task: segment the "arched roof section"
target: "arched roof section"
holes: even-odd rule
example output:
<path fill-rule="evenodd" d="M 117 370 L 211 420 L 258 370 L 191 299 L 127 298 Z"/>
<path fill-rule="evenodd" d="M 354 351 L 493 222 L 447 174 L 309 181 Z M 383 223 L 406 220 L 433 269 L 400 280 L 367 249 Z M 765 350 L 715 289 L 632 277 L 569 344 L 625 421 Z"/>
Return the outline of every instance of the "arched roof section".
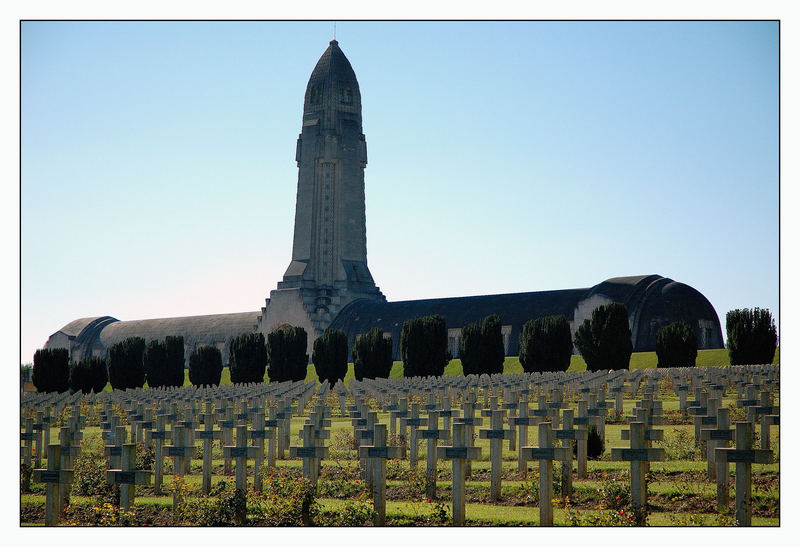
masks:
<path fill-rule="evenodd" d="M 54 348 L 64 348 L 68 350 L 72 360 L 78 361 L 91 356 L 91 349 L 101 331 L 108 325 L 118 321 L 115 317 L 108 316 L 98 316 L 78 319 L 69 323 L 50 336 L 43 347 L 47 349 Z"/>
<path fill-rule="evenodd" d="M 603 295 L 614 301 L 625 304 L 629 309 L 630 314 L 632 308 L 651 284 L 665 278 L 656 274 L 647 275 L 611 278 L 600 283 L 591 288 L 587 294 L 587 298 L 596 295 Z"/>
<path fill-rule="evenodd" d="M 76 338 L 85 330 L 89 327 L 105 319 L 115 319 L 109 316 L 97 316 L 95 317 L 82 318 L 72 321 L 57 331 L 57 332 L 61 332 L 70 337 Z"/>
<path fill-rule="evenodd" d="M 527 321 L 541 316 L 562 314 L 569 320 L 576 305 L 588 289 L 549 291 L 421 300 L 393 302 L 378 302 L 366 300 L 356 300 L 341 310 L 329 328 L 342 330 L 347 334 L 350 348 L 358 334 L 367 333 L 371 328 L 378 327 L 392 335 L 394 356 L 399 356 L 399 338 L 403 322 L 413 318 L 436 314 L 444 318 L 448 329 L 460 328 L 494 313 L 500 315 L 503 325 L 511 325 L 509 355 L 518 355 L 518 338 L 522 325 Z"/>
<path fill-rule="evenodd" d="M 697 337 L 699 348 L 724 348 L 719 319 L 711 303 L 698 291 L 690 286 L 656 274 L 650 275 L 611 278 L 591 288 L 587 294 L 587 298 L 594 295 L 603 295 L 626 306 L 628 312 L 632 334 L 632 340 L 635 351 L 654 351 L 658 329 L 673 322 L 681 320 L 687 322 L 693 329 Z"/>
<path fill-rule="evenodd" d="M 129 337 L 138 336 L 148 340 L 170 336 L 180 336 L 195 338 L 224 338 L 228 336 L 237 336 L 243 333 L 255 331 L 261 312 L 245 312 L 243 313 L 221 314 L 125 321 L 121 321 L 109 326 L 101 332 L 100 340 L 104 346 L 108 347 Z"/>
<path fill-rule="evenodd" d="M 693 329 L 697 338 L 699 348 L 714 349 L 724 348 L 720 322 L 716 311 L 706 297 L 694 288 L 686 284 L 663 278 L 651 288 L 639 304 L 633 317 L 635 326 L 634 345 L 640 348 L 655 349 L 658 329 L 676 321 L 682 320 L 689 324 Z"/>

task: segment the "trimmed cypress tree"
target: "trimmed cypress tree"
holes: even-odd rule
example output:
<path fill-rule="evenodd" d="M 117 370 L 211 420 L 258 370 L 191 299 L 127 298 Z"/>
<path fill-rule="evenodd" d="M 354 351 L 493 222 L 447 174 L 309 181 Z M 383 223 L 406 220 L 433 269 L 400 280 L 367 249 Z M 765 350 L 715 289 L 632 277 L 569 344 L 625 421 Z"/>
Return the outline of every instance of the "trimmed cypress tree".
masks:
<path fill-rule="evenodd" d="M 331 388 L 338 381 L 343 379 L 347 372 L 348 360 L 347 336 L 342 330 L 326 329 L 323 334 L 314 341 L 312 355 L 312 363 L 313 363 L 320 382 L 327 380 Z"/>
<path fill-rule="evenodd" d="M 229 349 L 229 370 L 232 383 L 263 383 L 267 365 L 267 350 L 264 335 L 259 333 L 244 333 L 230 341 Z"/>
<path fill-rule="evenodd" d="M 145 375 L 148 386 L 152 388 L 162 387 L 168 385 L 168 378 L 169 372 L 166 365 L 167 361 L 167 352 L 165 343 L 155 340 L 150 340 L 145 347 L 142 358 Z"/>
<path fill-rule="evenodd" d="M 145 347 L 145 340 L 140 337 L 130 337 L 110 347 L 108 353 L 108 365 L 109 379 L 113 389 L 141 388 L 145 382 L 145 374 L 142 360 Z"/>
<path fill-rule="evenodd" d="M 574 339 L 575 346 L 584 358 L 588 371 L 628 369 L 632 352 L 631 334 L 626 307 L 620 303 L 613 302 L 607 305 L 600 306 L 593 310 L 590 320 L 585 320 L 577 330 Z"/>
<path fill-rule="evenodd" d="M 222 356 L 220 350 L 215 346 L 210 346 L 196 347 L 191 353 L 189 359 L 189 379 L 192 385 L 197 386 L 211 385 L 218 386 L 220 382 L 222 370 Z"/>
<path fill-rule="evenodd" d="M 697 341 L 695 333 L 686 322 L 680 321 L 660 328 L 657 333 L 656 350 L 658 368 L 673 367 L 696 367 L 697 347 Z"/>
<path fill-rule="evenodd" d="M 487 364 L 487 374 L 503 373 L 505 357 L 505 347 L 503 342 L 502 327 L 502 321 L 499 315 L 494 314 L 484 318 L 481 324 L 482 342 L 482 352 Z"/>
<path fill-rule="evenodd" d="M 498 315 L 494 314 L 486 317 L 481 321 L 469 324 L 462 328 L 462 335 L 459 356 L 461 360 L 464 375 L 475 374 L 473 375 L 502 373 L 505 356 L 505 351 L 502 334 L 502 321 Z"/>
<path fill-rule="evenodd" d="M 405 377 L 426 376 L 441 376 L 449 360 L 447 348 L 447 333 L 445 321 L 439 314 L 404 321 L 401 331 L 400 346 L 402 356 Z"/>
<path fill-rule="evenodd" d="M 70 387 L 75 392 L 80 391 L 87 394 L 91 392 L 100 393 L 105 387 L 108 381 L 107 365 L 105 359 L 98 357 L 90 357 L 77 363 L 73 363 L 70 368 Z"/>
<path fill-rule="evenodd" d="M 270 382 L 297 381 L 304 380 L 307 374 L 308 359 L 307 350 L 307 332 L 301 327 L 285 326 L 268 334 L 267 339 L 268 373 Z"/>
<path fill-rule="evenodd" d="M 520 362 L 525 372 L 550 372 L 565 371 L 569 368 L 573 347 L 569 324 L 565 316 L 561 315 L 547 316 L 527 321 L 523 326 L 519 339 L 520 354 L 519 356 Z"/>
<path fill-rule="evenodd" d="M 56 348 L 52 349 L 38 349 L 35 353 L 33 359 L 32 381 L 38 392 L 64 392 L 69 390 L 69 353 L 67 349 L 63 348 Z"/>
<path fill-rule="evenodd" d="M 166 336 L 164 343 L 166 353 L 165 364 L 165 387 L 182 387 L 186 381 L 185 372 L 185 360 L 184 356 L 185 352 L 183 336 Z"/>
<path fill-rule="evenodd" d="M 87 368 L 84 364 L 84 361 L 76 362 L 72 361 L 69 366 L 69 387 L 72 392 L 79 392 L 88 393 L 89 391 L 84 389 L 88 381 L 88 373 Z"/>
<path fill-rule="evenodd" d="M 108 371 L 106 359 L 99 357 L 92 357 L 88 359 L 89 363 L 88 367 L 90 380 L 88 384 L 89 390 L 99 393 L 104 390 L 108 382 Z"/>
<path fill-rule="evenodd" d="M 384 331 L 376 327 L 357 338 L 353 346 L 352 351 L 355 379 L 360 382 L 364 378 L 388 378 L 393 364 L 392 347 L 393 343 L 391 337 L 384 338 Z"/>
<path fill-rule="evenodd" d="M 597 426 L 588 426 L 587 445 L 587 458 L 594 460 L 600 459 L 604 453 L 605 447 L 604 439 L 600 435 Z M 575 455 L 577 459 L 577 452 Z M 577 442 L 576 447 L 577 449 Z"/>
<path fill-rule="evenodd" d="M 730 364 L 735 365 L 760 364 L 769 364 L 773 362 L 777 341 L 777 332 L 773 317 L 769 310 L 757 308 L 751 309 L 737 309 L 729 311 L 726 315 L 727 344 Z"/>
<path fill-rule="evenodd" d="M 461 361 L 464 375 L 477 375 L 481 374 L 481 366 L 480 368 L 481 358 L 480 354 L 481 346 L 481 335 L 480 322 L 467 323 L 461 330 L 461 338 L 459 350 L 459 357 Z"/>

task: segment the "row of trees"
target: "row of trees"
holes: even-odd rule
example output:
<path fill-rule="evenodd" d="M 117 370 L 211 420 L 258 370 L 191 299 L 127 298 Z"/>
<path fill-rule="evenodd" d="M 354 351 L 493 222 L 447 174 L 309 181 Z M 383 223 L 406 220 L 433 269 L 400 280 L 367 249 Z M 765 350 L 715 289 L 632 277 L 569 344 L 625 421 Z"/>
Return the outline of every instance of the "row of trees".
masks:
<path fill-rule="evenodd" d="M 184 342 L 182 337 L 169 336 L 162 341 L 131 337 L 110 347 L 107 360 L 95 356 L 70 364 L 67 349 L 41 349 L 35 353 L 32 380 L 38 391 L 101 391 L 109 380 L 114 389 L 141 388 L 146 381 L 150 387 L 182 386 L 184 382 Z M 305 380 L 308 359 L 306 331 L 302 327 L 284 326 L 264 336 L 260 333 L 245 333 L 231 341 L 229 356 L 230 377 L 233 383 L 262 382 L 268 369 L 270 382 Z M 574 343 L 590 371 L 628 369 L 633 348 L 625 305 L 612 303 L 598 308 L 575 330 Z M 565 371 L 569 368 L 573 347 L 573 339 L 567 319 L 560 315 L 538 318 L 525 323 L 520 334 L 519 359 L 525 372 Z M 404 376 L 441 376 L 452 357 L 448 352 L 446 323 L 440 315 L 434 315 L 404 321 L 400 337 Z M 726 317 L 729 359 L 731 365 L 772 363 L 778 338 L 775 323 L 769 310 L 756 309 L 731 310 Z M 501 318 L 495 314 L 463 327 L 459 354 L 465 375 L 502 373 L 505 356 Z M 391 337 L 377 327 L 355 340 L 352 353 L 355 379 L 388 377 L 393 364 Z M 696 366 L 697 340 L 692 327 L 684 322 L 677 322 L 658 329 L 656 345 L 657 367 Z M 328 329 L 314 342 L 312 360 L 320 381 L 328 380 L 331 385 L 344 378 L 348 364 L 347 336 L 343 331 Z M 189 380 L 194 385 L 219 385 L 222 371 L 222 354 L 216 346 L 196 347 L 189 356 Z"/>
<path fill-rule="evenodd" d="M 305 379 L 307 371 L 307 333 L 302 327 L 284 326 L 268 334 L 266 341 L 263 333 L 245 333 L 231 340 L 229 347 L 229 370 L 231 383 L 252 383 L 263 382 L 267 373 L 271 382 L 296 381 Z M 189 356 L 188 373 L 190 383 L 195 386 L 212 385 L 219 385 L 223 368 L 221 351 L 215 346 L 201 346 L 194 349 Z M 181 370 L 181 385 L 184 384 Z"/>
<path fill-rule="evenodd" d="M 34 356 L 32 381 L 39 392 L 67 391 L 100 392 L 109 381 L 113 389 L 142 388 L 146 381 L 149 387 L 184 386 L 184 338 L 168 336 L 163 341 L 155 340 L 146 343 L 142 337 L 131 337 L 109 347 L 107 358 L 91 357 L 81 361 L 70 363 L 69 352 L 64 348 L 37 350 Z M 306 353 L 307 337 L 305 329 L 288 326 L 269 334 L 267 344 L 262 333 L 245 333 L 231 341 L 229 356 L 231 381 L 235 383 L 262 382 L 269 362 L 270 380 L 278 382 L 288 380 L 301 380 L 305 378 L 308 357 Z M 188 363 L 189 381 L 194 385 L 219 385 L 222 372 L 222 354 L 216 346 L 198 346 L 190 353 Z"/>
<path fill-rule="evenodd" d="M 153 340 L 146 342 L 142 337 L 130 337 L 109 347 L 107 360 L 109 381 L 114 389 L 125 389 L 142 387 L 146 381 L 149 387 L 181 387 L 184 383 L 184 340 L 182 336 L 167 336 L 163 341 Z"/>
<path fill-rule="evenodd" d="M 391 337 L 386 336 L 383 330 L 378 328 L 373 328 L 368 332 L 358 337 L 352 348 L 352 353 L 355 379 L 360 381 L 366 378 L 389 377 L 393 362 Z M 347 372 L 348 364 L 348 350 L 346 334 L 340 330 L 327 329 L 314 343 L 312 361 L 320 381 L 327 380 L 332 385 L 338 381 L 343 380 Z"/>
<path fill-rule="evenodd" d="M 33 360 L 33 368 L 31 380 L 38 392 L 64 392 L 70 390 L 88 393 L 92 391 L 99 392 L 105 387 L 108 381 L 108 373 L 105 359 L 97 357 L 92 357 L 78 362 L 70 363 L 69 354 L 67 350 L 63 348 L 40 349 L 35 352 Z"/>
<path fill-rule="evenodd" d="M 148 343 L 141 337 L 132 337 L 113 345 L 109 349 L 107 358 L 93 356 L 79 361 L 70 362 L 68 350 L 62 348 L 37 350 L 34 356 L 32 381 L 39 392 L 62 392 L 70 390 L 86 393 L 102 391 L 109 381 L 114 389 L 122 389 L 142 387 L 146 380 L 150 387 L 174 386 L 182 386 L 184 382 L 184 345 L 183 338 L 169 336 L 163 341 L 154 340 Z"/>
<path fill-rule="evenodd" d="M 567 318 L 562 315 L 538 318 L 524 323 L 519 340 L 519 360 L 525 372 L 566 371 L 569 367 L 574 346 L 583 358 L 589 371 L 628 369 L 633 348 L 627 310 L 622 303 L 611 303 L 594 309 L 590 317 L 578 327 L 573 338 Z M 772 363 L 776 349 L 777 333 L 773 317 L 769 310 L 733 310 L 726 315 L 729 359 L 731 365 Z M 400 344 L 405 376 L 440 376 L 450 357 L 441 358 L 447 353 L 446 325 L 439 315 L 405 321 L 402 329 Z M 502 322 L 498 315 L 490 315 L 480 321 L 462 327 L 460 354 L 464 375 L 502 373 L 505 354 L 502 336 Z M 698 348 L 696 335 L 690 325 L 681 321 L 664 326 L 657 331 L 656 350 L 658 367 L 678 367 L 695 366 Z"/>
<path fill-rule="evenodd" d="M 589 371 L 628 369 L 632 352 L 631 332 L 629 327 L 627 310 L 623 304 L 612 303 L 593 310 L 591 318 L 584 321 L 577 329 L 574 338 L 575 347 L 584 359 Z M 730 311 L 726 316 L 729 360 L 731 365 L 772 363 L 777 345 L 777 331 L 771 312 L 756 308 Z M 572 347 L 568 323 L 563 316 L 541 318 L 525 324 L 520 337 L 520 362 L 526 371 L 567 370 Z M 698 347 L 696 335 L 690 325 L 682 321 L 663 326 L 657 331 L 656 344 L 657 368 L 695 366 Z"/>
<path fill-rule="evenodd" d="M 737 309 L 729 311 L 726 315 L 727 345 L 730 364 L 735 365 L 773 363 L 777 342 L 777 330 L 770 310 L 757 308 L 751 309 Z"/>

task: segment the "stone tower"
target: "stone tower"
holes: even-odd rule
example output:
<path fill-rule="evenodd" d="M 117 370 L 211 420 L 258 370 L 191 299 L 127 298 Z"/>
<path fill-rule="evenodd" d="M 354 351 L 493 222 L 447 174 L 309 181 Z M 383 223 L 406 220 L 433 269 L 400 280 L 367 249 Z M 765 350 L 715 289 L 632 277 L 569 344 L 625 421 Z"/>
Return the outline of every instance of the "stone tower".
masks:
<path fill-rule="evenodd" d="M 299 167 L 292 259 L 277 289 L 272 291 L 262 314 L 260 329 L 266 334 L 276 326 L 286 323 L 306 328 L 311 341 L 325 330 L 342 307 L 356 299 L 386 300 L 374 282 L 367 265 L 364 175 L 367 158 L 365 137 L 362 131 L 361 96 L 355 72 L 334 39 L 314 67 L 305 92 L 302 127 L 297 143 L 296 160 Z"/>

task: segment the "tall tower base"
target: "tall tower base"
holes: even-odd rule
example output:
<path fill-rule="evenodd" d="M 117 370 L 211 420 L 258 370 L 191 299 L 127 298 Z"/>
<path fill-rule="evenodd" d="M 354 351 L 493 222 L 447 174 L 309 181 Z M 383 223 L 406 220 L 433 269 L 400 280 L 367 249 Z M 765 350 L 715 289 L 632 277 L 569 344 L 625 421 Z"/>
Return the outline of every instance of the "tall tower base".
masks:
<path fill-rule="evenodd" d="M 277 289 L 273 290 L 263 309 L 259 327 L 265 334 L 284 324 L 305 327 L 311 343 L 329 326 L 341 309 L 351 302 L 361 299 L 384 302 L 387 300 L 375 284 L 367 264 L 364 172 L 367 162 L 366 140 L 362 130 L 360 89 L 353 69 L 335 39 L 319 59 L 308 82 L 304 102 L 302 129 L 297 141 L 296 156 L 298 179 L 292 259 Z"/>

